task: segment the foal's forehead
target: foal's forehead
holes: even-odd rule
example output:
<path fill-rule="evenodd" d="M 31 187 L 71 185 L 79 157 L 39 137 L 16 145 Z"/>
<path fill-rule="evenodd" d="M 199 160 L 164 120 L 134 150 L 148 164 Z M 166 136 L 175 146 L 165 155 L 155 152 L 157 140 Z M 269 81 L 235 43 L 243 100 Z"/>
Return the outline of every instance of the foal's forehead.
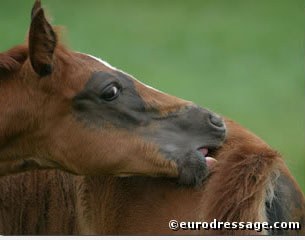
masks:
<path fill-rule="evenodd" d="M 77 52 L 76 54 L 83 60 L 85 61 L 88 66 L 96 71 L 101 71 L 116 72 L 121 71 L 111 65 L 107 62 L 99 58 L 89 54 Z"/>
<path fill-rule="evenodd" d="M 115 71 L 119 71 L 119 70 L 111 65 L 107 62 L 99 58 L 89 54 L 86 54 L 88 57 L 96 61 L 97 62 L 101 63 L 103 65 L 111 70 Z"/>
<path fill-rule="evenodd" d="M 113 66 L 104 60 L 102 60 L 102 59 L 92 55 L 83 53 L 79 53 L 82 57 L 95 64 L 97 64 L 97 67 L 99 67 L 103 68 L 104 71 L 109 71 L 115 73 L 119 73 L 119 75 L 123 76 L 125 75 L 129 80 L 133 80 L 136 85 L 140 85 L 149 89 L 152 91 L 164 94 L 163 92 L 150 86 L 143 83 L 138 80 L 133 76 Z"/>

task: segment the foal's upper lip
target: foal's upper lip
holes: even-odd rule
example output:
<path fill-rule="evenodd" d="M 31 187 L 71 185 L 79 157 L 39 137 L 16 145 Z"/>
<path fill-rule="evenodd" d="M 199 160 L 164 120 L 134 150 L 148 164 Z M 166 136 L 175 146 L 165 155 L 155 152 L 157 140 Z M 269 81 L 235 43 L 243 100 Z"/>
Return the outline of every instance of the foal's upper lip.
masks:
<path fill-rule="evenodd" d="M 204 157 L 206 157 L 209 151 L 207 147 L 201 147 L 197 149 Z"/>

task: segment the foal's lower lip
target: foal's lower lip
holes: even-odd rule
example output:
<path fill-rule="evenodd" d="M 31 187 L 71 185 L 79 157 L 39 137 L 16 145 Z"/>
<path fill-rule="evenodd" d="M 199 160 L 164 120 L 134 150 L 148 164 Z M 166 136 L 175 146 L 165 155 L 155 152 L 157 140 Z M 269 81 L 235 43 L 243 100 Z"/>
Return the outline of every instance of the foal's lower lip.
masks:
<path fill-rule="evenodd" d="M 208 167 L 209 168 L 210 168 L 218 161 L 214 158 L 210 157 L 206 157 L 205 160 L 206 160 L 206 164 Z"/>

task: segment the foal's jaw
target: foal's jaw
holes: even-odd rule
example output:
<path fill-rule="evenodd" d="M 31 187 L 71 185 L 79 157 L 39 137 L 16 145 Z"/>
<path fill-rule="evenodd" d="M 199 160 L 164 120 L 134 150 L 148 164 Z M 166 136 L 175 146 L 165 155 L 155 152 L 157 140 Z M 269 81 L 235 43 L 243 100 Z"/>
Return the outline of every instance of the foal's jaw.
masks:
<path fill-rule="evenodd" d="M 17 65 L 12 68 L 7 68 L 4 60 L 0 58 L 0 79 L 5 78 L 0 84 L 1 102 L 5 102 L 4 95 L 17 94 L 16 99 L 1 110 L 0 129 L 0 175 L 35 168 L 60 168 L 77 174 L 94 175 L 141 175 L 179 177 L 179 183 L 191 185 L 200 184 L 208 172 L 205 156 L 198 151 L 199 147 L 215 148 L 221 145 L 225 137 L 225 127 L 221 119 L 207 110 L 198 107 L 187 101 L 163 93 L 141 83 L 130 76 L 91 56 L 70 51 L 58 44 L 55 31 L 45 18 L 43 10 L 40 5 L 40 1 L 36 1 L 32 13 L 27 60 L 17 58 L 13 51 L 7 53 L 12 63 Z M 19 125 L 17 121 L 19 116 L 26 116 Z"/>

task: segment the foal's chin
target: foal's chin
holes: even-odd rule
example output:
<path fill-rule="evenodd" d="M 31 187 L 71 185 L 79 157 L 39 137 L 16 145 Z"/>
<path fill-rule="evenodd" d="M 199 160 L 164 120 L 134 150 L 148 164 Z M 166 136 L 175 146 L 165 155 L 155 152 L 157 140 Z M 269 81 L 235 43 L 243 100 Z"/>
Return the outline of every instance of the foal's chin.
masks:
<path fill-rule="evenodd" d="M 173 153 L 167 154 L 167 157 L 175 159 L 174 161 L 178 164 L 178 171 L 179 175 L 178 184 L 186 186 L 201 186 L 208 177 L 212 171 L 217 161 L 216 159 L 210 156 L 208 152 L 208 148 L 202 148 L 205 150 L 198 149 L 196 150 L 192 149 L 184 151 L 178 151 Z"/>

